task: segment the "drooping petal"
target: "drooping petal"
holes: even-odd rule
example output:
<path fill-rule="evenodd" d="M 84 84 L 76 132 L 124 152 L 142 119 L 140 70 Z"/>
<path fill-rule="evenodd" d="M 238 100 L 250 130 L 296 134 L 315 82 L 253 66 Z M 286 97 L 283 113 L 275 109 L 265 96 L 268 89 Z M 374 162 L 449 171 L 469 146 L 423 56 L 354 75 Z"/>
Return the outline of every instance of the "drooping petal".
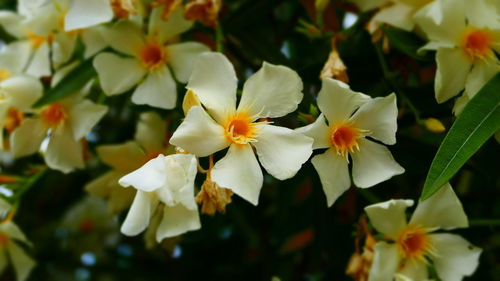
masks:
<path fill-rule="evenodd" d="M 378 144 L 364 138 L 358 139 L 359 150 L 349 154 L 352 156 L 353 164 L 352 173 L 354 182 L 358 187 L 365 188 L 370 187 L 386 180 L 396 175 L 402 174 L 405 170 L 396 162 L 388 148 L 383 145 Z"/>
<path fill-rule="evenodd" d="M 167 121 L 162 119 L 157 113 L 152 111 L 140 114 L 134 138 L 148 153 L 155 153 L 159 152 L 164 149 L 164 143 L 167 136 Z"/>
<path fill-rule="evenodd" d="M 71 34 L 61 32 L 54 35 L 54 40 L 52 44 L 52 61 L 55 69 L 59 68 L 67 62 L 72 57 L 75 50 L 76 45 L 77 41 L 77 35 Z"/>
<path fill-rule="evenodd" d="M 347 84 L 337 80 L 327 78 L 322 80 L 322 87 L 318 95 L 317 102 L 319 108 L 326 118 L 331 124 L 340 121 L 344 121 L 348 119 L 357 108 L 369 100 L 371 100 L 369 96 L 356 92 L 352 91 Z"/>
<path fill-rule="evenodd" d="M 14 243 L 7 243 L 7 251 L 10 257 L 14 267 L 18 281 L 26 280 L 34 267 L 36 263 L 31 257 L 27 255 L 21 247 Z"/>
<path fill-rule="evenodd" d="M 72 0 L 70 5 L 64 21 L 64 27 L 65 31 L 72 31 L 70 30 L 85 28 L 111 21 L 113 17 L 113 11 L 110 5 L 110 1 L 104 0 Z"/>
<path fill-rule="evenodd" d="M 306 126 L 295 129 L 296 131 L 314 139 L 313 143 L 312 148 L 315 149 L 327 148 L 331 146 L 330 136 L 329 132 L 329 128 L 326 124 L 324 115 L 320 114 L 318 118 L 312 123 Z"/>
<path fill-rule="evenodd" d="M 212 170 L 212 180 L 218 184 L 221 187 L 229 189 L 241 197 L 254 205 L 257 205 L 261 188 L 263 183 L 263 175 L 253 151 L 250 145 L 238 145 L 234 144 L 230 146 L 226 156 L 218 161 Z"/>
<path fill-rule="evenodd" d="M 460 92 L 464 88 L 467 77 L 471 69 L 472 63 L 470 59 L 464 53 L 461 49 L 443 49 L 438 50 L 436 54 L 437 70 L 435 82 L 435 92 L 437 103 L 443 103 Z"/>
<path fill-rule="evenodd" d="M 479 257 L 482 251 L 481 249 L 472 245 L 466 240 L 459 235 L 444 233 L 438 234 L 430 234 L 431 241 L 436 253 L 432 257 L 438 276 L 444 281 L 458 281 L 462 280 L 464 276 L 470 276 L 476 269 L 479 263 Z"/>
<path fill-rule="evenodd" d="M 143 82 L 137 87 L 132 96 L 132 102 L 140 105 L 144 104 L 159 108 L 168 109 L 173 109 L 176 105 L 177 97 L 176 84 L 168 68 L 164 66 L 156 70 L 149 73 Z"/>
<path fill-rule="evenodd" d="M 324 191 L 327 199 L 327 206 L 331 207 L 336 200 L 349 188 L 351 184 L 348 167 L 348 164 L 345 158 L 340 156 L 332 149 L 328 149 L 325 153 L 317 155 L 312 158 L 311 162 L 318 173 Z"/>
<path fill-rule="evenodd" d="M 312 153 L 312 147 L 313 139 L 308 137 L 293 130 L 283 127 L 268 125 L 261 125 L 258 130 L 257 142 L 253 143 L 260 162 L 267 172 L 278 179 L 283 180 L 293 177 L 301 167 L 303 163 L 307 161 Z"/>
<path fill-rule="evenodd" d="M 47 134 L 47 129 L 41 124 L 40 120 L 28 118 L 23 120 L 20 126 L 15 130 L 11 136 L 11 140 L 12 150 L 14 157 L 17 158 L 29 155 L 39 151 L 42 142 Z"/>
<path fill-rule="evenodd" d="M 369 136 L 390 145 L 396 143 L 397 120 L 398 110 L 396 100 L 396 95 L 393 93 L 383 98 L 376 98 L 362 105 L 351 118 L 355 124 L 355 126 L 364 130 L 369 130 Z"/>
<path fill-rule="evenodd" d="M 132 186 L 137 189 L 146 192 L 151 192 L 163 187 L 166 183 L 165 167 L 165 156 L 160 154 L 160 155 L 144 164 L 143 166 L 136 170 L 124 176 L 119 180 L 119 184 L 125 187 Z"/>
<path fill-rule="evenodd" d="M 264 62 L 261 68 L 246 81 L 244 85 L 241 100 L 238 106 L 238 110 L 248 111 L 250 116 L 255 116 L 255 119 L 262 117 L 268 117 L 272 118 L 281 117 L 296 110 L 303 97 L 303 84 L 297 73 L 293 70 L 287 67 L 279 65 L 275 65 Z"/>
<path fill-rule="evenodd" d="M 197 59 L 199 54 L 210 51 L 210 49 L 205 45 L 195 42 L 185 42 L 187 43 L 172 44 L 167 46 L 166 48 L 168 56 L 168 61 L 172 68 L 175 76 L 178 81 L 183 83 L 187 83 L 191 74 L 193 70 L 193 66 Z"/>
<path fill-rule="evenodd" d="M 403 228 L 407 226 L 405 210 L 409 207 L 413 205 L 413 200 L 392 199 L 384 202 L 370 205 L 364 208 L 369 218 L 371 223 L 377 231 L 386 235 L 390 238 L 395 239 Z"/>
<path fill-rule="evenodd" d="M 420 260 L 416 259 L 408 259 L 410 260 L 406 260 L 404 265 L 402 269 L 398 270 L 397 275 L 404 281 L 419 280 L 424 281 L 429 280 L 428 275 L 427 264 L 424 262 Z"/>
<path fill-rule="evenodd" d="M 28 65 L 25 73 L 36 77 L 50 76 L 51 72 L 50 55 L 49 43 L 43 43 L 35 50 L 32 58 Z"/>
<path fill-rule="evenodd" d="M 98 74 L 101 86 L 105 94 L 110 95 L 115 95 L 120 94 L 130 89 L 139 82 L 146 73 L 138 60 L 130 58 L 123 58 L 111 53 L 101 53 L 95 57 L 93 64 Z"/>
<path fill-rule="evenodd" d="M 74 139 L 78 140 L 86 136 L 91 130 L 107 112 L 108 107 L 104 105 L 96 104 L 90 101 L 85 99 L 77 104 L 71 108 L 69 120 L 70 120 Z"/>
<path fill-rule="evenodd" d="M 190 29 L 194 22 L 189 21 L 184 18 L 182 9 L 179 9 L 171 15 L 166 21 L 161 18 L 162 10 L 163 8 L 159 7 L 152 10 L 149 23 L 148 30 L 148 35 L 158 34 L 160 42 L 165 42 L 174 37 Z"/>
<path fill-rule="evenodd" d="M 16 108 L 20 110 L 25 111 L 29 110 L 34 103 L 42 96 L 43 87 L 41 83 L 38 79 L 28 76 L 15 76 L 1 82 L 0 87 L 3 91 L 5 95 L 9 96 L 11 105 Z"/>
<path fill-rule="evenodd" d="M 83 43 L 85 47 L 84 56 L 85 58 L 89 58 L 105 48 L 108 44 L 104 37 L 103 38 L 103 33 L 104 27 L 100 26 L 89 28 L 85 30 L 81 33 L 81 38 Z"/>
<path fill-rule="evenodd" d="M 395 273 L 399 265 L 400 260 L 398 250 L 396 244 L 389 244 L 385 242 L 379 242 L 374 246 L 374 251 L 373 262 L 371 266 L 368 281 L 384 281 L 393 280 Z"/>
<path fill-rule="evenodd" d="M 133 56 L 137 56 L 142 46 L 144 46 L 145 42 L 144 40 L 145 36 L 142 31 L 140 26 L 136 23 L 128 20 L 120 20 L 114 24 L 111 28 L 103 30 L 103 35 L 104 37 L 112 48 L 125 54 Z"/>
<path fill-rule="evenodd" d="M 373 21 L 378 22 L 386 23 L 399 28 L 407 31 L 411 31 L 414 27 L 414 23 L 412 18 L 414 11 L 414 7 L 409 6 L 404 4 L 396 3 L 388 7 L 382 9 L 373 17 Z"/>
<path fill-rule="evenodd" d="M 185 119 L 184 120 L 174 133 L 170 140 L 170 144 L 180 147 L 189 152 L 194 154 L 199 157 L 204 157 L 216 152 L 229 146 L 230 142 L 225 136 L 224 128 L 218 124 L 205 112 L 201 106 L 194 106 L 189 111 Z"/>
<path fill-rule="evenodd" d="M 140 167 L 144 160 L 146 156 L 143 150 L 139 146 L 136 141 L 129 141 L 122 144 L 101 145 L 96 148 L 97 152 L 99 156 L 103 162 L 117 170 L 128 173 Z"/>
<path fill-rule="evenodd" d="M 71 128 L 64 127 L 60 129 L 53 131 L 44 154 L 45 161 L 50 168 L 62 171 L 64 173 L 68 173 L 76 168 L 80 169 L 84 169 L 83 150 L 81 140 L 75 140 Z"/>
<path fill-rule="evenodd" d="M 182 205 L 183 204 L 178 204 L 172 207 L 168 206 L 165 206 L 162 220 L 159 226 L 156 234 L 156 238 L 157 242 L 161 242 L 165 238 L 174 237 L 189 231 L 200 229 L 201 225 L 198 210 L 191 210 Z"/>
<path fill-rule="evenodd" d="M 487 60 L 483 60 L 475 62 L 472 68 L 467 77 L 465 84 L 465 93 L 471 98 L 477 94 L 482 87 L 496 74 L 500 72 L 500 64 L 497 58 Z"/>
<path fill-rule="evenodd" d="M 432 228 L 436 227 L 442 229 L 448 229 L 468 227 L 468 220 L 461 203 L 449 183 L 447 183 L 428 199 L 419 203 L 413 214 L 410 223 Z"/>
<path fill-rule="evenodd" d="M 167 186 L 172 192 L 176 204 L 181 204 L 188 209 L 193 211 L 197 211 L 197 206 L 194 195 L 194 183 L 197 172 L 197 160 L 195 156 L 191 154 L 174 154 L 166 157 L 167 162 L 166 166 Z"/>
<path fill-rule="evenodd" d="M 186 88 L 193 91 L 198 97 L 203 104 L 217 121 L 222 122 L 226 114 L 235 111 L 236 107 L 236 101 L 237 79 L 235 71 L 232 65 L 226 57 L 219 53 L 204 53 L 199 55 Z"/>
<path fill-rule="evenodd" d="M 128 236 L 134 236 L 142 232 L 149 224 L 150 218 L 152 215 L 158 204 L 158 200 L 151 195 L 144 191 L 138 190 L 131 207 L 121 227 L 121 232 Z"/>

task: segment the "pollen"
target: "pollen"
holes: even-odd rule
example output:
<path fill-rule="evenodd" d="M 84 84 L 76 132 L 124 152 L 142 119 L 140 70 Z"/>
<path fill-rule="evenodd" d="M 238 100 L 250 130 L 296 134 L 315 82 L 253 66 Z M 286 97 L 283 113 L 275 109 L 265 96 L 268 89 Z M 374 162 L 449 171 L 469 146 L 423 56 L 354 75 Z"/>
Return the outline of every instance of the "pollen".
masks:
<path fill-rule="evenodd" d="M 254 123 L 252 117 L 245 112 L 239 112 L 232 115 L 227 118 L 224 126 L 226 138 L 232 142 L 238 144 L 246 144 L 252 142 L 256 142 L 256 139 L 258 128 L 259 127 L 255 126 L 264 122 L 258 122 Z"/>
<path fill-rule="evenodd" d="M 405 229 L 401 232 L 397 239 L 398 248 L 404 257 L 408 259 L 412 259 L 425 260 L 424 255 L 432 251 L 432 247 L 429 239 L 428 230 L 422 227 L 418 226 L 410 225 Z"/>
<path fill-rule="evenodd" d="M 68 117 L 67 110 L 61 103 L 57 102 L 55 102 L 50 105 L 43 110 L 40 114 L 44 125 L 49 128 L 53 128 L 57 127 L 63 123 Z"/>
<path fill-rule="evenodd" d="M 162 65 L 166 62 L 167 54 L 165 48 L 155 40 L 152 40 L 140 49 L 139 53 L 139 57 L 141 62 L 144 67 L 150 70 Z"/>
<path fill-rule="evenodd" d="M 335 124 L 331 127 L 330 140 L 331 144 L 336 150 L 339 155 L 346 157 L 349 152 L 354 152 L 357 150 L 359 150 L 358 139 L 366 135 L 364 131 L 358 128 L 353 124 L 349 122 L 341 123 Z"/>
<path fill-rule="evenodd" d="M 494 55 L 491 48 L 494 43 L 494 35 L 492 31 L 488 29 L 483 29 L 469 28 L 462 34 L 461 41 L 461 47 L 464 52 L 472 58 L 476 58 L 483 59 L 487 57 Z"/>

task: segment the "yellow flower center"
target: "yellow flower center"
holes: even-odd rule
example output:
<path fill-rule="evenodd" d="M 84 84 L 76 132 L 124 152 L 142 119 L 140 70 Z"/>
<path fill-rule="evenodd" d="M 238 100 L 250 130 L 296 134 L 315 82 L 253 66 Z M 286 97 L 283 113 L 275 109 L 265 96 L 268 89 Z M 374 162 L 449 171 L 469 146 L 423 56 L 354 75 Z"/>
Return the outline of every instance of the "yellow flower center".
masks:
<path fill-rule="evenodd" d="M 36 49 L 40 47 L 43 43 L 48 42 L 49 44 L 53 42 L 54 38 L 54 37 L 53 33 L 51 33 L 47 36 L 43 36 L 30 32 L 28 32 L 27 36 L 32 47 L 32 48 Z"/>
<path fill-rule="evenodd" d="M 483 59 L 490 56 L 494 55 L 491 49 L 492 44 L 493 46 L 494 35 L 492 31 L 488 29 L 479 29 L 471 27 L 464 31 L 461 37 L 461 43 L 460 45 L 464 52 L 472 58 L 476 58 Z"/>
<path fill-rule="evenodd" d="M 68 117 L 67 110 L 61 103 L 57 102 L 56 102 L 50 105 L 46 108 L 40 113 L 42 120 L 42 121 L 46 127 L 50 128 L 54 128 L 58 126 L 65 121 Z"/>
<path fill-rule="evenodd" d="M 0 82 L 11 77 L 11 76 L 10 72 L 6 70 L 0 69 Z"/>
<path fill-rule="evenodd" d="M 431 248 L 432 249 L 428 233 L 428 229 L 418 226 L 410 225 L 400 233 L 396 241 L 399 249 L 405 258 L 412 259 L 424 260 L 424 254 L 431 252 Z"/>
<path fill-rule="evenodd" d="M 2 233 L 0 233 L 0 247 L 2 247 L 6 246 L 7 243 L 9 239 L 9 237 Z"/>
<path fill-rule="evenodd" d="M 224 123 L 225 133 L 226 138 L 232 142 L 238 144 L 246 144 L 250 142 L 256 142 L 257 130 L 259 129 L 255 126 L 263 122 L 252 123 L 253 118 L 245 112 L 239 112 L 228 117 Z"/>
<path fill-rule="evenodd" d="M 12 133 L 20 124 L 24 118 L 24 113 L 12 107 L 8 109 L 6 118 L 3 125 L 6 130 L 10 133 Z"/>
<path fill-rule="evenodd" d="M 155 40 L 152 40 L 149 42 L 139 50 L 139 58 L 141 62 L 144 67 L 150 70 L 162 65 L 166 62 L 167 57 L 167 53 L 164 47 L 159 43 Z"/>
<path fill-rule="evenodd" d="M 332 125 L 330 131 L 330 141 L 332 145 L 336 150 L 339 155 L 346 157 L 349 152 L 354 152 L 355 150 L 359 150 L 358 139 L 366 135 L 366 131 L 358 128 L 353 124 L 349 122 L 342 122 Z"/>

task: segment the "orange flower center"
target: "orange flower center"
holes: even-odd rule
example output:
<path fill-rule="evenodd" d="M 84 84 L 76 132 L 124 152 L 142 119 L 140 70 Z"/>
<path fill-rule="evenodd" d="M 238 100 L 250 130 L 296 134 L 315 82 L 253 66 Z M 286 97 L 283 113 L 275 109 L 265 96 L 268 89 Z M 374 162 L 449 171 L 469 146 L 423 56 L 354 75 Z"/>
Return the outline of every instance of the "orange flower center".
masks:
<path fill-rule="evenodd" d="M 462 35 L 461 40 L 461 46 L 464 52 L 468 55 L 473 58 L 479 58 L 481 59 L 493 55 L 491 48 L 493 44 L 494 36 L 491 30 L 487 29 L 468 28 Z"/>
<path fill-rule="evenodd" d="M 24 118 L 24 114 L 20 111 L 12 107 L 8 109 L 8 110 L 6 118 L 4 122 L 4 128 L 8 131 L 6 132 L 12 133 L 20 124 Z"/>
<path fill-rule="evenodd" d="M 347 154 L 356 150 L 359 150 L 358 139 L 364 136 L 363 131 L 352 124 L 348 122 L 344 123 L 335 124 L 331 127 L 330 140 L 333 147 L 335 147 L 337 154 L 347 157 Z"/>
<path fill-rule="evenodd" d="M 409 259 L 424 259 L 424 254 L 431 251 L 431 247 L 430 240 L 428 234 L 428 230 L 418 226 L 410 226 L 405 229 L 401 232 L 396 241 L 399 249 L 403 256 Z"/>
<path fill-rule="evenodd" d="M 257 129 L 256 125 L 262 122 L 252 123 L 252 117 L 245 112 L 239 112 L 227 118 L 224 126 L 226 138 L 232 142 L 238 144 L 245 144 L 256 141 Z"/>
<path fill-rule="evenodd" d="M 64 122 L 68 117 L 67 110 L 63 105 L 58 102 L 54 102 L 46 108 L 40 113 L 42 120 L 42 121 L 46 127 L 50 128 L 54 128 L 58 126 Z"/>
<path fill-rule="evenodd" d="M 153 69 L 164 64 L 167 56 L 165 48 L 162 45 L 155 41 L 151 41 L 144 46 L 139 52 L 139 57 L 141 62 L 145 68 L 149 69 Z"/>
<path fill-rule="evenodd" d="M 79 225 L 79 230 L 86 233 L 91 232 L 95 227 L 95 226 L 94 222 L 90 219 L 85 219 L 81 221 Z"/>
<path fill-rule="evenodd" d="M 9 239 L 9 237 L 2 233 L 0 233 L 0 247 L 6 246 L 7 243 Z"/>

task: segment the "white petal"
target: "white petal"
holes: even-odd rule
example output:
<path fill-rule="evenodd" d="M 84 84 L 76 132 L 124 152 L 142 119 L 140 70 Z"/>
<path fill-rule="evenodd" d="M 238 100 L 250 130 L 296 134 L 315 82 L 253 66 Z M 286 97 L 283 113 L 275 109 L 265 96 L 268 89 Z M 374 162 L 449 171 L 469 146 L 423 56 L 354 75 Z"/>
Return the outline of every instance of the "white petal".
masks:
<path fill-rule="evenodd" d="M 465 86 L 466 79 L 471 69 L 472 64 L 470 59 L 465 55 L 461 49 L 439 49 L 436 54 L 437 70 L 435 82 L 435 92 L 437 103 L 442 103 L 459 93 Z"/>
<path fill-rule="evenodd" d="M 68 173 L 76 168 L 83 169 L 85 165 L 83 158 L 83 149 L 81 140 L 74 140 L 71 128 L 64 127 L 60 129 L 53 131 L 46 150 L 44 156 L 46 163 L 50 168 L 62 171 L 64 173 Z"/>
<path fill-rule="evenodd" d="M 20 126 L 15 130 L 11 136 L 12 151 L 15 158 L 26 156 L 34 153 L 39 151 L 42 142 L 47 134 L 47 129 L 41 124 L 40 120 L 29 118 L 23 120 Z"/>
<path fill-rule="evenodd" d="M 73 136 L 76 141 L 86 136 L 91 130 L 107 112 L 108 107 L 103 105 L 96 104 L 88 100 L 83 100 L 71 108 L 70 115 L 71 124 L 73 131 Z"/>
<path fill-rule="evenodd" d="M 12 106 L 20 110 L 25 111 L 29 110 L 34 103 L 42 96 L 43 88 L 42 84 L 38 79 L 28 76 L 15 76 L 5 80 L 0 83 L 0 89 L 2 89 L 5 95 L 9 96 L 10 100 Z"/>
<path fill-rule="evenodd" d="M 433 1 L 419 10 L 414 16 L 414 20 L 420 27 L 427 37 L 432 41 L 444 42 L 450 44 L 456 44 L 457 40 L 460 36 L 466 25 L 464 1 L 448 0 L 441 0 L 437 1 Z"/>
<path fill-rule="evenodd" d="M 159 244 L 164 238 L 166 238 L 177 236 L 189 231 L 200 229 L 201 225 L 198 210 L 193 210 L 187 209 L 183 204 L 179 204 L 172 207 L 165 206 L 162 220 L 158 228 L 156 235 L 156 239 Z"/>
<path fill-rule="evenodd" d="M 149 161 L 138 169 L 124 176 L 119 180 L 119 184 L 126 187 L 132 186 L 137 189 L 146 192 L 151 192 L 156 190 L 166 185 L 165 164 L 165 156 L 160 154 L 155 158 Z"/>
<path fill-rule="evenodd" d="M 143 191 L 139 190 L 136 195 L 133 202 L 131 207 L 121 227 L 121 232 L 128 236 L 134 236 L 142 232 L 149 224 L 150 219 L 158 203 L 158 200 L 154 198 L 149 194 Z"/>
<path fill-rule="evenodd" d="M 81 34 L 81 38 L 83 43 L 85 47 L 84 57 L 89 58 L 104 49 L 108 44 L 103 35 L 103 26 L 96 26 L 96 27 L 85 29 Z"/>
<path fill-rule="evenodd" d="M 476 95 L 486 83 L 496 74 L 500 72 L 500 65 L 498 59 L 494 58 L 489 60 L 483 60 L 475 62 L 470 72 L 467 77 L 465 84 L 465 91 L 470 98 Z"/>
<path fill-rule="evenodd" d="M 398 250 L 396 244 L 389 244 L 385 242 L 379 242 L 374 246 L 374 251 L 373 262 L 370 269 L 368 281 L 386 281 L 393 280 L 394 275 L 399 265 L 400 260 Z"/>
<path fill-rule="evenodd" d="M 322 87 L 318 95 L 317 102 L 319 108 L 331 125 L 336 122 L 342 121 L 346 121 L 359 106 L 370 100 L 370 97 L 360 93 L 352 91 L 347 84 L 337 80 L 327 78 L 322 80 Z"/>
<path fill-rule="evenodd" d="M 8 71 L 12 74 L 17 74 L 22 72 L 26 66 L 28 62 L 31 55 L 31 47 L 29 41 L 25 40 L 21 41 L 16 41 L 2 48 L 0 52 L 0 68 Z"/>
<path fill-rule="evenodd" d="M 14 266 L 16 274 L 18 280 L 22 281 L 27 279 L 30 273 L 36 264 L 34 260 L 25 253 L 24 250 L 14 243 L 7 243 L 7 251 L 9 255 Z"/>
<path fill-rule="evenodd" d="M 65 31 L 90 27 L 102 23 L 109 22 L 113 17 L 113 11 L 110 5 L 110 1 L 104 0 L 72 0 L 69 9 L 65 17 L 64 23 L 64 27 Z"/>
<path fill-rule="evenodd" d="M 312 123 L 306 126 L 295 129 L 296 131 L 314 139 L 314 142 L 311 148 L 316 149 L 327 148 L 331 146 L 329 128 L 326 124 L 325 118 L 323 114 L 320 114 L 318 118 Z"/>
<path fill-rule="evenodd" d="M 383 98 L 378 97 L 362 105 L 351 118 L 357 127 L 365 130 L 369 130 L 370 132 L 369 136 L 382 142 L 391 145 L 396 143 L 397 120 L 398 110 L 396 100 L 396 95 L 393 93 Z"/>
<path fill-rule="evenodd" d="M 139 25 L 131 21 L 127 20 L 120 20 L 114 24 L 111 28 L 103 30 L 103 35 L 106 40 L 111 47 L 116 50 L 129 55 L 134 56 L 138 55 L 139 51 L 145 45 L 144 36 L 145 36 L 141 29 Z"/>
<path fill-rule="evenodd" d="M 500 27 L 499 13 L 500 11 L 495 8 L 495 2 L 499 2 L 496 0 L 482 0 L 480 1 L 475 1 L 473 5 L 467 5 L 465 11 L 468 22 L 468 26 L 469 25 L 479 28 L 499 29 Z"/>
<path fill-rule="evenodd" d="M 468 227 L 468 220 L 461 203 L 449 183 L 447 183 L 428 199 L 419 203 L 409 223 L 421 225 L 427 227 L 436 227 L 442 229 L 448 229 Z"/>
<path fill-rule="evenodd" d="M 351 184 L 348 167 L 348 164 L 345 158 L 338 156 L 333 149 L 328 149 L 325 153 L 317 155 L 312 158 L 311 162 L 318 173 L 324 191 L 327 199 L 327 206 L 331 207 L 336 200 L 349 188 Z"/>
<path fill-rule="evenodd" d="M 373 21 L 386 23 L 404 30 L 409 31 L 413 29 L 414 25 L 412 17 L 415 11 L 413 7 L 403 4 L 396 3 L 388 7 L 383 8 L 373 17 Z"/>
<path fill-rule="evenodd" d="M 302 88 L 303 90 L 303 84 L 297 73 L 293 70 L 285 66 L 275 65 L 264 62 L 262 67 L 245 82 L 241 99 L 237 110 L 248 110 L 250 116 L 261 117 L 271 117 L 269 118 L 281 117 L 296 110 L 303 97 Z"/>
<path fill-rule="evenodd" d="M 134 138 L 147 152 L 151 153 L 158 152 L 164 149 L 164 142 L 167 136 L 167 121 L 162 119 L 157 113 L 152 111 L 140 114 Z"/>
<path fill-rule="evenodd" d="M 1 228 L 0 228 L 2 233 L 4 233 L 9 237 L 16 240 L 21 241 L 27 244 L 31 244 L 24 234 L 17 225 L 10 221 L 9 221 L 1 223 Z"/>
<path fill-rule="evenodd" d="M 171 137 L 170 142 L 173 145 L 178 146 L 189 152 L 194 154 L 199 157 L 204 157 L 216 152 L 229 146 L 230 142 L 225 136 L 224 128 L 218 124 L 205 112 L 201 106 L 194 106 L 189 111 L 186 117 Z"/>
<path fill-rule="evenodd" d="M 367 188 L 389 179 L 394 176 L 404 173 L 405 170 L 396 162 L 388 148 L 384 146 L 363 138 L 359 139 L 358 138 L 359 150 L 351 154 L 353 162 L 352 168 L 353 180 L 356 186 L 363 188 Z"/>
<path fill-rule="evenodd" d="M 303 135 L 293 130 L 283 127 L 268 125 L 263 125 L 258 128 L 257 142 L 253 143 L 260 162 L 266 171 L 278 179 L 283 180 L 293 177 L 301 167 L 303 163 L 307 161 L 312 153 L 312 147 L 313 139 Z"/>
<path fill-rule="evenodd" d="M 102 161 L 115 169 L 125 173 L 128 173 L 135 170 L 141 166 L 146 158 L 145 154 L 141 147 L 135 141 L 129 141 L 121 144 L 101 145 L 96 148 L 97 152 Z"/>
<path fill-rule="evenodd" d="M 152 10 L 150 17 L 148 35 L 158 34 L 160 42 L 165 42 L 173 37 L 182 33 L 190 29 L 193 24 L 193 22 L 185 19 L 183 15 L 183 9 L 179 9 L 175 12 L 165 21 L 161 19 L 162 8 L 159 7 Z"/>
<path fill-rule="evenodd" d="M 202 103 L 209 111 L 215 117 L 220 123 L 227 113 L 233 112 L 236 108 L 236 101 L 237 79 L 235 71 L 232 65 L 226 57 L 219 53 L 204 53 L 199 56 L 194 66 L 193 71 L 186 88 L 191 90 L 195 93 Z"/>
<path fill-rule="evenodd" d="M 458 116 L 463 110 L 467 104 L 470 100 L 469 96 L 466 94 L 468 93 L 464 93 L 464 94 L 458 97 L 455 101 L 454 107 L 453 108 L 453 112 L 455 116 Z"/>
<path fill-rule="evenodd" d="M 371 223 L 377 231 L 386 235 L 390 238 L 395 239 L 403 228 L 407 225 L 405 212 L 407 208 L 413 205 L 413 200 L 392 199 L 384 202 L 370 205 L 364 208 L 369 218 Z"/>
<path fill-rule="evenodd" d="M 230 147 L 225 157 L 218 161 L 215 165 L 212 171 L 212 178 L 220 187 L 227 188 L 254 205 L 257 205 L 261 188 L 263 183 L 263 175 L 253 151 L 250 145 L 239 145 L 233 144 Z"/>
<path fill-rule="evenodd" d="M 417 259 L 412 259 L 414 260 L 406 260 L 406 262 L 403 268 L 398 271 L 396 275 L 397 275 L 396 281 L 414 281 L 412 280 L 419 281 L 424 281 L 429 280 L 428 277 L 428 272 L 426 263 Z"/>
<path fill-rule="evenodd" d="M 54 40 L 52 44 L 52 57 L 53 65 L 56 69 L 60 67 L 67 62 L 72 57 L 75 50 L 76 45 L 77 41 L 77 36 L 74 34 L 62 33 L 58 33 L 54 36 Z"/>
<path fill-rule="evenodd" d="M 197 172 L 197 160 L 195 156 L 191 154 L 173 154 L 165 157 L 167 170 L 166 168 L 167 184 L 168 188 L 172 191 L 173 197 L 177 204 L 181 204 L 189 210 L 197 211 L 197 205 L 195 201 L 194 190 L 194 183 Z"/>
<path fill-rule="evenodd" d="M 177 95 L 176 84 L 168 68 L 164 66 L 156 70 L 149 73 L 143 82 L 138 85 L 132 96 L 132 102 L 140 105 L 144 104 L 159 108 L 167 109 L 171 109 L 175 107 L 177 99 Z"/>
<path fill-rule="evenodd" d="M 210 51 L 210 49 L 205 45 L 195 42 L 187 42 L 185 43 L 174 44 L 166 46 L 168 57 L 168 61 L 172 68 L 175 76 L 178 81 L 182 83 L 187 83 L 192 72 L 194 64 L 199 54 Z"/>
<path fill-rule="evenodd" d="M 7 266 L 9 262 L 9 260 L 7 256 L 7 251 L 4 249 L 0 249 L 0 274 L 2 274 Z"/>
<path fill-rule="evenodd" d="M 139 81 L 146 73 L 140 64 L 136 59 L 128 58 L 123 58 L 111 53 L 101 53 L 95 57 L 93 64 L 98 74 L 101 86 L 106 95 L 113 95 L 120 94 L 130 89 L 139 82 Z"/>
<path fill-rule="evenodd" d="M 28 65 L 26 70 L 26 74 L 32 75 L 36 77 L 48 76 L 51 74 L 50 59 L 50 52 L 48 43 L 44 43 L 35 50 L 32 58 Z"/>
<path fill-rule="evenodd" d="M 458 235 L 443 233 L 439 234 L 432 234 L 431 237 L 432 244 L 436 251 L 436 255 L 432 257 L 438 276 L 444 281 L 458 281 L 462 280 L 464 276 L 469 276 L 473 274 L 479 263 L 479 257 L 482 251 L 481 249 L 472 245 L 462 237 Z"/>

